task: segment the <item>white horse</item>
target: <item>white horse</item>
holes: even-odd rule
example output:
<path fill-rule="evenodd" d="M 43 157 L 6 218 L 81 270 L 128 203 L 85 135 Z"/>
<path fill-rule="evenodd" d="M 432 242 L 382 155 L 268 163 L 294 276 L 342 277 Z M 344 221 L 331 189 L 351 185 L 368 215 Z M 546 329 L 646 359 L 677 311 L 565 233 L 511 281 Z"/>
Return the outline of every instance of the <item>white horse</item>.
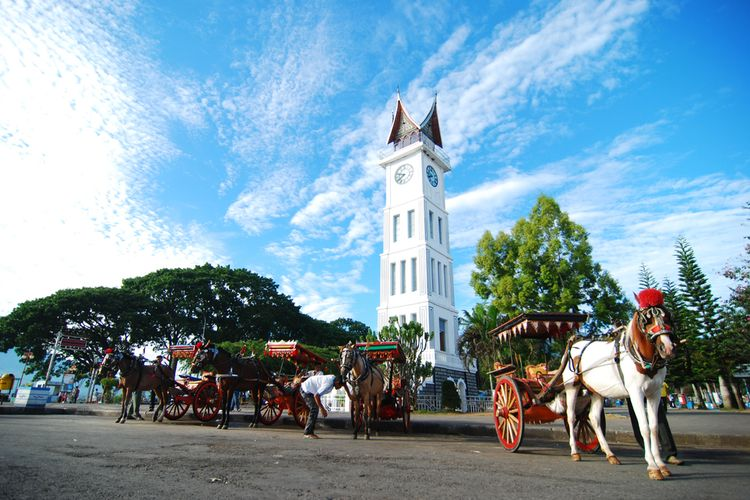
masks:
<path fill-rule="evenodd" d="M 654 289 L 645 289 L 637 295 L 639 308 L 623 332 L 613 341 L 580 341 L 573 344 L 563 375 L 567 405 L 567 420 L 570 429 L 574 429 L 576 398 L 582 384 L 591 395 L 592 402 L 588 417 L 610 464 L 621 464 L 610 448 L 601 429 L 600 417 L 604 398 L 629 398 L 637 418 L 644 445 L 644 457 L 648 464 L 648 474 L 650 479 L 660 480 L 672 475 L 659 454 L 657 413 L 660 400 L 660 391 L 666 375 L 666 361 L 673 356 L 675 347 L 671 337 L 672 329 L 670 314 L 664 307 L 662 293 Z M 575 445 L 575 433 L 570 432 L 571 456 L 575 462 L 581 459 Z"/>

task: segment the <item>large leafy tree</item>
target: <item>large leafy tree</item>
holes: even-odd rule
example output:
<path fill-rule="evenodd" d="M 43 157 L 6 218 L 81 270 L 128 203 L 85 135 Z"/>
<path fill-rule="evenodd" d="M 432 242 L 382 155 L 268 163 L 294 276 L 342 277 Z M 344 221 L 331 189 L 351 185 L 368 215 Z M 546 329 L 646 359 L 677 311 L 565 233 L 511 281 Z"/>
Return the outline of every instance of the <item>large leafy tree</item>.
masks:
<path fill-rule="evenodd" d="M 573 222 L 552 198 L 542 195 L 538 199 L 528 218 L 521 218 L 508 233 L 500 232 L 494 237 L 488 230 L 479 240 L 474 261 L 476 268 L 471 277 L 471 284 L 478 295 L 495 306 L 500 313 L 510 316 L 525 312 L 537 311 L 588 312 L 591 317 L 585 329 L 590 332 L 602 329 L 616 321 L 624 321 L 632 307 L 623 295 L 617 282 L 598 264 L 593 261 L 588 236 L 583 227 Z"/>
<path fill-rule="evenodd" d="M 87 346 L 84 350 L 58 352 L 53 374 L 57 375 L 76 364 L 78 377 L 83 377 L 101 361 L 105 347 L 129 348 L 135 341 L 147 337 L 148 325 L 146 314 L 149 302 L 142 296 L 121 289 L 101 287 L 61 290 L 47 297 L 25 302 L 16 307 L 10 314 L 0 319 L 0 331 L 4 332 L 0 344 L 0 351 L 12 348 L 19 354 L 29 351 L 34 352 L 34 360 L 28 365 L 40 378 L 45 373 L 55 338 L 59 334 L 87 338 Z"/>
<path fill-rule="evenodd" d="M 153 336 L 163 346 L 190 342 L 196 337 L 204 337 L 218 341 L 234 341 L 246 339 L 276 339 L 293 338 L 302 331 L 302 323 L 310 324 L 310 318 L 303 315 L 289 297 L 278 292 L 276 284 L 269 278 L 265 278 L 245 269 L 232 269 L 228 266 L 213 266 L 208 263 L 191 269 L 164 269 L 136 278 L 123 280 L 123 289 L 146 295 L 151 301 L 150 317 L 152 321 L 152 327 L 158 334 Z"/>

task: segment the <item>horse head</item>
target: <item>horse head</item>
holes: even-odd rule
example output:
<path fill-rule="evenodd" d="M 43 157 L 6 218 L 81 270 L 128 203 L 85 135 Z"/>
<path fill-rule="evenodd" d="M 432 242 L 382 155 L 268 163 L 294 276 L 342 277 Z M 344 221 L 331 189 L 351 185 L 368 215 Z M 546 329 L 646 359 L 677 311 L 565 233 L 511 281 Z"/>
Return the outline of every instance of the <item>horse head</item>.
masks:
<path fill-rule="evenodd" d="M 117 363 L 122 356 L 122 354 L 118 352 L 115 352 L 112 348 L 108 348 L 104 350 L 105 355 L 100 365 L 97 374 L 98 378 L 104 375 L 109 375 L 115 373 L 115 367 Z"/>
<path fill-rule="evenodd" d="M 341 377 L 345 379 L 349 372 L 354 368 L 356 360 L 356 349 L 353 343 L 349 342 L 349 343 L 341 348 L 340 357 L 340 371 Z"/>
<path fill-rule="evenodd" d="M 657 356 L 665 361 L 673 357 L 675 353 L 675 347 L 673 322 L 669 310 L 664 307 L 663 293 L 655 289 L 645 289 L 636 296 L 639 306 L 634 315 L 631 325 L 631 333 L 632 341 L 637 347 L 644 360 L 656 361 Z"/>
<path fill-rule="evenodd" d="M 206 365 L 213 364 L 215 358 L 218 353 L 218 348 L 212 345 L 210 340 L 205 344 L 199 342 L 195 345 L 190 371 L 195 373 L 205 368 Z"/>

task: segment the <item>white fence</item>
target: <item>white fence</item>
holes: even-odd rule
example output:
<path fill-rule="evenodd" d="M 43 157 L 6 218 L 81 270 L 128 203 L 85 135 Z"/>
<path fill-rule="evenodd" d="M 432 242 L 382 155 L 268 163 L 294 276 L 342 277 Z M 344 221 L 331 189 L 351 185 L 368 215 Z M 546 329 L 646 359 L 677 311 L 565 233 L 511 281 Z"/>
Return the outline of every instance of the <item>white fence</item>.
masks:
<path fill-rule="evenodd" d="M 473 396 L 468 396 L 466 399 L 466 413 L 487 412 L 492 411 L 492 399 L 487 397 Z M 437 411 L 441 410 L 441 397 L 436 395 L 422 394 L 418 395 L 416 409 L 426 411 Z"/>

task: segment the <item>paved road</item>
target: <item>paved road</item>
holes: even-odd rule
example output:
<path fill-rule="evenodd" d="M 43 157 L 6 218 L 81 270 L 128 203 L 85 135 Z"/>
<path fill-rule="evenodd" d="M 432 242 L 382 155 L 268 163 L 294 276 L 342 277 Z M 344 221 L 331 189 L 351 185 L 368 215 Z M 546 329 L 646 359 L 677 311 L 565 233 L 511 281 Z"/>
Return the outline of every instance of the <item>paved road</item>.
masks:
<path fill-rule="evenodd" d="M 714 448 L 733 448 L 750 450 L 750 411 L 670 410 L 668 414 L 670 425 L 678 447 L 691 446 L 700 446 Z M 472 436 L 495 436 L 491 413 L 474 414 L 414 413 L 412 419 L 415 433 L 442 434 L 460 434 Z M 610 444 L 635 444 L 627 410 L 620 408 L 607 408 L 607 438 Z M 46 406 L 48 412 L 63 411 L 71 413 L 106 415 L 114 419 L 119 412 L 119 405 L 88 405 L 84 404 L 70 405 L 51 404 Z M 526 426 L 525 435 L 533 438 L 546 439 L 558 442 L 566 442 L 567 438 L 561 419 L 551 424 L 531 425 Z M 348 426 L 348 415 L 334 415 L 322 421 L 323 425 L 336 429 L 342 429 Z M 246 404 L 241 412 L 232 414 L 232 422 L 244 425 L 250 417 L 251 408 Z M 399 428 L 401 422 L 390 422 L 390 429 L 394 431 Z M 12 411 L 12 407 L 0 406 L 0 414 Z M 291 417 L 283 417 L 288 424 L 292 422 Z"/>
<path fill-rule="evenodd" d="M 189 420 L 160 424 L 133 421 L 121 426 L 102 416 L 1 414 L 0 421 L 3 443 L 0 453 L 0 470 L 4 470 L 1 497 L 10 499 L 33 498 L 87 499 L 116 498 L 249 498 L 483 498 L 505 496 L 516 498 L 616 498 L 655 497 L 662 499 L 709 498 L 744 498 L 749 487 L 750 452 L 735 450 L 684 448 L 687 465 L 673 468 L 674 476 L 663 482 L 648 481 L 639 449 L 623 444 L 616 449 L 624 465 L 610 466 L 601 455 L 586 455 L 582 463 L 572 463 L 564 443 L 528 438 L 519 453 L 507 453 L 490 437 L 388 433 L 368 441 L 351 439 L 348 432 L 322 427 L 320 440 L 302 440 L 299 428 L 287 425 L 249 430 L 239 422 L 227 432 Z"/>

